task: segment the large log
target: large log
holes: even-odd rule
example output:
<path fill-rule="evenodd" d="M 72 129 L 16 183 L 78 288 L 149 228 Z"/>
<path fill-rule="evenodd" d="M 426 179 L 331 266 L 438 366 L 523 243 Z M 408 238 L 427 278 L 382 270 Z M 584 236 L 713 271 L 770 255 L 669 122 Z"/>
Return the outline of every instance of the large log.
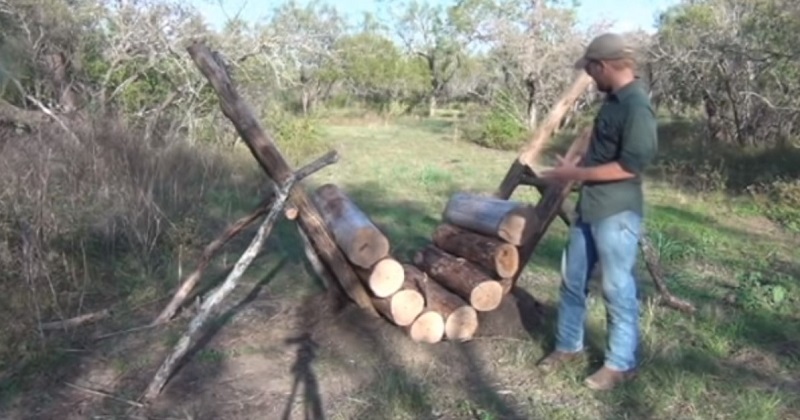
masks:
<path fill-rule="evenodd" d="M 195 64 L 208 80 L 220 99 L 220 107 L 223 113 L 233 124 L 242 139 L 265 172 L 278 184 L 284 184 L 292 175 L 292 169 L 280 152 L 272 136 L 264 130 L 247 103 L 243 100 L 235 88 L 223 64 L 218 59 L 218 54 L 214 53 L 204 44 L 197 41 L 186 47 Z M 330 235 L 320 214 L 314 207 L 304 189 L 295 187 L 290 191 L 289 202 L 298 212 L 298 222 L 325 264 L 329 267 L 349 297 L 359 306 L 375 316 L 379 316 L 372 304 L 369 296 L 349 263 Z"/>
<path fill-rule="evenodd" d="M 468 303 L 462 298 L 446 289 L 430 277 L 424 276 L 419 283 L 419 287 L 423 295 L 428 308 L 441 314 L 445 322 L 444 329 L 444 335 L 448 340 L 457 341 L 467 341 L 471 339 L 477 331 L 479 325 L 477 311 Z"/>
<path fill-rule="evenodd" d="M 395 259 L 390 257 L 386 257 L 377 262 L 371 269 L 365 269 L 358 267 L 354 267 L 356 272 L 376 297 L 383 298 L 390 296 L 399 290 L 404 284 L 406 274 L 403 265 Z"/>
<path fill-rule="evenodd" d="M 439 248 L 455 256 L 464 258 L 503 278 L 512 277 L 518 269 L 519 263 L 518 247 L 494 238 L 459 228 L 451 224 L 444 223 L 439 225 L 432 235 L 433 243 Z"/>
<path fill-rule="evenodd" d="M 449 290 L 453 292 L 469 302 L 472 307 L 481 312 L 495 310 L 501 302 L 504 292 L 502 284 L 489 276 L 486 272 L 476 265 L 462 258 L 456 257 L 432 245 L 428 245 L 414 255 L 414 263 L 420 268 Z"/>
<path fill-rule="evenodd" d="M 318 188 L 312 198 L 322 216 L 336 243 L 351 263 L 362 268 L 370 268 L 380 260 L 388 256 L 390 245 L 387 237 L 377 228 L 366 214 L 339 188 L 333 184 L 325 184 Z"/>
<path fill-rule="evenodd" d="M 488 196 L 460 192 L 451 196 L 441 218 L 446 222 L 487 236 L 499 238 L 515 246 L 521 245 L 522 241 L 531 231 L 536 229 L 537 224 L 536 215 L 533 207 L 516 202 Z"/>
<path fill-rule="evenodd" d="M 425 308 L 425 299 L 419 288 L 419 284 L 424 280 L 424 274 L 414 266 L 408 264 L 404 264 L 400 267 L 404 270 L 404 280 L 400 288 L 390 296 L 383 298 L 373 298 L 373 303 L 378 311 L 395 324 L 399 326 L 409 326 L 415 321 Z"/>

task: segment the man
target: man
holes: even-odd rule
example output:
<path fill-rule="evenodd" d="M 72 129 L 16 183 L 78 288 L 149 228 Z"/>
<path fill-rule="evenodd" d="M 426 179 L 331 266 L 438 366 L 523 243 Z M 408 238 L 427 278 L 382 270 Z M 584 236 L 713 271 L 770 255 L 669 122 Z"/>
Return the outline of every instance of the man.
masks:
<path fill-rule="evenodd" d="M 585 70 L 594 80 L 598 89 L 607 95 L 595 120 L 590 145 L 580 164 L 578 159 L 568 161 L 560 157 L 560 165 L 540 175 L 546 178 L 560 180 L 574 180 L 582 183 L 577 209 L 578 218 L 570 229 L 562 270 L 555 350 L 538 364 L 543 371 L 551 371 L 566 362 L 575 360 L 583 353 L 584 327 L 586 310 L 587 284 L 596 263 L 601 265 L 603 298 L 607 309 L 608 335 L 604 366 L 586 379 L 585 384 L 594 390 L 607 390 L 634 376 L 639 335 L 639 311 L 636 282 L 633 272 L 638 255 L 638 242 L 643 213 L 642 173 L 655 156 L 657 148 L 657 122 L 645 88 L 635 75 L 634 51 L 620 35 L 604 34 L 591 41 L 575 68 Z"/>

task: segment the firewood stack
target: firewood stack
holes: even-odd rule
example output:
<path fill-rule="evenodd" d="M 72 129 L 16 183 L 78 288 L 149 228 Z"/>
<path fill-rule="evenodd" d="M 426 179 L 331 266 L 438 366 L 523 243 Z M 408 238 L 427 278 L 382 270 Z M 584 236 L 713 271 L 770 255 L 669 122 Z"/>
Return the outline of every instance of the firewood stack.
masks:
<path fill-rule="evenodd" d="M 431 242 L 416 252 L 412 262 L 403 262 L 392 256 L 389 240 L 361 209 L 336 185 L 326 184 L 316 189 L 313 199 L 328 229 L 368 292 L 375 309 L 385 318 L 402 329 L 416 342 L 435 343 L 443 340 L 468 341 L 477 333 L 479 321 L 478 313 L 495 310 L 510 290 L 520 268 L 519 248 L 538 226 L 533 206 L 477 194 L 457 193 L 451 197 L 442 215 L 443 220 L 433 233 Z"/>

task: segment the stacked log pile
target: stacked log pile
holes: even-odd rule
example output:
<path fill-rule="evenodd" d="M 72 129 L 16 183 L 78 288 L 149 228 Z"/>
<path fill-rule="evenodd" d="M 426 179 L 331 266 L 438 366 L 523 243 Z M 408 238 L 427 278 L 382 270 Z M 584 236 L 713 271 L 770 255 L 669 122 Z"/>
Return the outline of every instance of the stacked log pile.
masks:
<path fill-rule="evenodd" d="M 513 282 L 521 268 L 520 248 L 538 227 L 535 207 L 490 196 L 456 193 L 450 199 L 442 215 L 442 221 L 433 232 L 431 242 L 416 252 L 411 262 L 403 262 L 394 257 L 388 238 L 342 189 L 333 184 L 325 184 L 314 191 L 313 200 L 334 240 L 351 265 L 370 296 L 373 305 L 379 314 L 404 331 L 416 342 L 435 343 L 443 340 L 464 341 L 472 339 L 478 330 L 480 313 L 495 310 L 512 288 Z"/>

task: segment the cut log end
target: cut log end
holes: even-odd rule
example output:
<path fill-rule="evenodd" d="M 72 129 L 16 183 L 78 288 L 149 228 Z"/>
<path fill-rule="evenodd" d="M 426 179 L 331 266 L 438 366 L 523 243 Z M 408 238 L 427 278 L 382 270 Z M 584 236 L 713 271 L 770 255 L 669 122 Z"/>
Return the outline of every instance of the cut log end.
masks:
<path fill-rule="evenodd" d="M 433 311 L 427 311 L 420 315 L 411 325 L 409 329 L 409 335 L 414 342 L 433 344 L 439 342 L 443 339 L 445 331 L 445 321 L 440 313 Z"/>
<path fill-rule="evenodd" d="M 497 281 L 484 281 L 472 289 L 470 296 L 470 303 L 475 310 L 483 312 L 491 311 L 497 308 L 501 303 L 504 293 L 503 285 Z"/>
<path fill-rule="evenodd" d="M 411 325 L 422 312 L 425 304 L 422 294 L 414 290 L 402 290 L 391 296 L 390 311 L 392 319 L 397 326 L 406 326 Z"/>
<path fill-rule="evenodd" d="M 377 263 L 373 268 L 368 280 L 368 286 L 377 297 L 387 297 L 400 290 L 404 283 L 405 277 L 405 271 L 403 265 L 393 258 L 385 258 Z"/>
<path fill-rule="evenodd" d="M 536 227 L 537 223 L 537 218 L 534 206 L 525 206 L 513 209 L 503 218 L 498 227 L 498 236 L 512 245 L 520 246 Z"/>
<path fill-rule="evenodd" d="M 495 269 L 498 275 L 502 278 L 509 278 L 515 275 L 520 263 L 519 258 L 519 253 L 516 247 L 510 244 L 505 244 L 499 247 L 495 255 Z"/>
<path fill-rule="evenodd" d="M 473 307 L 467 306 L 462 306 L 451 313 L 447 318 L 445 325 L 445 335 L 449 341 L 468 341 L 472 339 L 477 331 L 479 326 L 477 312 Z"/>

